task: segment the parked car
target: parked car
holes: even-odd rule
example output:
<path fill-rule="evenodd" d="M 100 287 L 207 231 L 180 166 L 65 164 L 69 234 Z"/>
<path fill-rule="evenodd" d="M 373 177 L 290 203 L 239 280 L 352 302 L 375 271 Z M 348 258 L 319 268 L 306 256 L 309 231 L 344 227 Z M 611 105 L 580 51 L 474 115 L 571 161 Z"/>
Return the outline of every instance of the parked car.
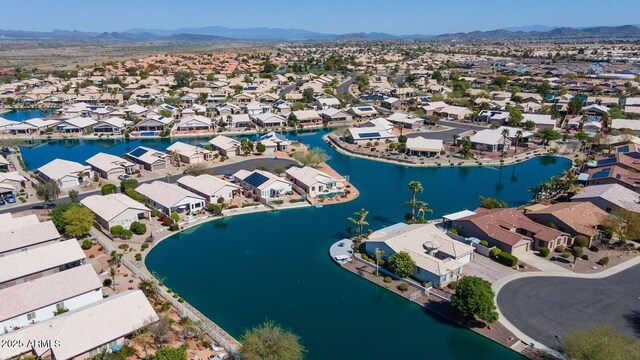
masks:
<path fill-rule="evenodd" d="M 0 196 L 0 205 L 5 205 L 5 203 L 4 199 Z"/>
<path fill-rule="evenodd" d="M 7 147 L 2 147 L 2 149 L 1 149 L 3 153 L 10 153 L 10 149 Z"/>
<path fill-rule="evenodd" d="M 224 178 L 228 179 L 229 181 L 233 181 L 235 180 L 235 176 L 233 174 L 227 173 L 228 174 L 224 174 Z"/>
<path fill-rule="evenodd" d="M 9 194 L 5 196 L 5 198 L 6 202 L 12 204 L 12 203 L 16 203 L 16 196 L 13 194 Z"/>
<path fill-rule="evenodd" d="M 128 180 L 132 178 L 130 176 L 126 174 L 121 174 L 123 175 L 119 175 L 118 178 L 120 180 Z"/>

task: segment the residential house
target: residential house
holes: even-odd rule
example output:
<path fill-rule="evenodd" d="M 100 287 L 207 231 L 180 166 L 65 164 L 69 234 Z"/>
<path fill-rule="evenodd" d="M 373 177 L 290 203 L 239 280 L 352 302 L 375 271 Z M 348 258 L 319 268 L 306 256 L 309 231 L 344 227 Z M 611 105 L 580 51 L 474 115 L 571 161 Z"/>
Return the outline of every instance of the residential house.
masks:
<path fill-rule="evenodd" d="M 158 317 L 153 308 L 141 290 L 129 290 L 54 317 L 47 320 L 4 335 L 0 337 L 0 342 L 15 344 L 17 346 L 0 348 L 0 358 L 7 359 L 27 355 L 33 355 L 39 358 L 66 359 L 77 359 L 81 360 L 93 358 L 103 353 L 112 352 L 120 348 L 125 342 L 125 337 L 148 325 L 157 321 Z M 44 341 L 24 341 L 24 339 L 41 339 Z"/>
<path fill-rule="evenodd" d="M 316 124 L 321 122 L 322 120 L 321 116 L 314 110 L 301 110 L 297 111 L 292 111 L 295 116 L 299 124 L 307 125 L 311 125 Z"/>
<path fill-rule="evenodd" d="M 363 119 L 372 117 L 378 115 L 378 111 L 372 106 L 362 106 L 358 107 L 352 107 L 347 111 L 352 114 L 355 119 Z"/>
<path fill-rule="evenodd" d="M 353 116 L 348 112 L 349 111 L 332 108 L 321 110 L 317 113 L 322 117 L 323 121 L 328 123 L 345 122 L 353 120 Z"/>
<path fill-rule="evenodd" d="M 637 213 L 640 213 L 640 194 L 634 191 L 617 184 L 606 184 L 604 185 L 598 185 L 588 186 L 584 188 L 577 194 L 571 198 L 571 202 L 586 201 L 592 203 L 601 209 L 609 213 L 625 210 Z"/>
<path fill-rule="evenodd" d="M 431 157 L 439 155 L 444 151 L 444 141 L 437 139 L 429 139 L 419 136 L 417 137 L 413 137 L 407 138 L 406 146 L 407 152 L 412 155 L 424 156 Z"/>
<path fill-rule="evenodd" d="M 253 116 L 260 114 L 262 114 L 270 111 L 271 107 L 270 105 L 263 104 L 257 101 L 255 101 L 248 104 L 247 103 L 246 110 L 246 114 Z"/>
<path fill-rule="evenodd" d="M 42 181 L 55 181 L 61 190 L 78 186 L 83 182 L 85 178 L 91 179 L 93 174 L 90 166 L 62 159 L 55 159 L 37 169 L 38 175 Z"/>
<path fill-rule="evenodd" d="M 53 130 L 54 127 L 58 124 L 59 120 L 44 120 L 40 118 L 34 118 L 12 125 L 5 127 L 5 128 L 10 134 L 15 135 L 27 135 L 46 131 L 49 129 Z"/>
<path fill-rule="evenodd" d="M 243 188 L 248 191 L 256 197 L 256 199 L 267 199 L 280 197 L 288 193 L 292 192 L 292 183 L 269 172 L 258 170 L 250 171 L 244 170 L 240 170 L 234 174 L 234 176 Z"/>
<path fill-rule="evenodd" d="M 505 139 L 502 134 L 502 133 L 494 129 L 485 129 L 478 132 L 470 137 L 471 147 L 473 149 L 481 151 L 496 152 L 501 150 L 505 146 Z M 506 143 L 507 148 L 511 141 L 507 142 Z"/>
<path fill-rule="evenodd" d="M 92 266 L 87 264 L 17 285 L 0 290 L 0 301 L 3 305 L 0 309 L 0 330 L 5 334 L 33 324 L 51 319 L 60 312 L 74 310 L 102 300 L 102 284 Z"/>
<path fill-rule="evenodd" d="M 417 129 L 424 125 L 424 119 L 410 115 L 404 113 L 396 112 L 386 118 L 390 123 L 395 124 L 396 127 L 400 128 L 413 129 Z"/>
<path fill-rule="evenodd" d="M 414 270 L 412 277 L 421 282 L 431 283 L 432 286 L 439 288 L 444 286 L 450 282 L 458 279 L 463 272 L 464 265 L 470 262 L 473 256 L 473 247 L 452 239 L 444 232 L 433 224 L 409 224 L 399 223 L 374 232 L 368 236 L 364 243 L 366 252 L 374 257 L 377 249 L 383 251 L 382 259 L 388 260 L 392 255 L 402 252 L 408 253 L 415 262 Z"/>
<path fill-rule="evenodd" d="M 609 216 L 606 212 L 590 202 L 564 202 L 551 205 L 539 210 L 524 213 L 528 218 L 540 224 L 551 226 L 552 223 L 558 230 L 568 233 L 572 236 L 569 243 L 572 244 L 574 236 L 585 236 L 589 241 L 588 247 L 592 241 L 596 241 L 600 239 L 602 234 L 601 227 Z"/>
<path fill-rule="evenodd" d="M 211 119 L 204 116 L 198 115 L 181 118 L 176 127 L 177 131 L 187 132 L 191 132 L 200 131 L 209 132 L 213 130 L 213 125 Z"/>
<path fill-rule="evenodd" d="M 0 224 L 4 225 L 0 230 L 0 256 L 3 256 L 22 251 L 26 251 L 33 248 L 38 247 L 57 242 L 61 236 L 52 221 L 37 222 L 37 218 L 29 222 L 22 220 L 4 218 Z"/>
<path fill-rule="evenodd" d="M 610 125 L 611 129 L 620 130 L 629 130 L 635 135 L 640 135 L 640 120 L 636 119 L 612 119 Z"/>
<path fill-rule="evenodd" d="M 104 229 L 108 231 L 114 226 L 119 225 L 126 229 L 130 229 L 131 223 L 139 221 L 146 218 L 150 218 L 150 211 L 146 206 L 121 193 L 102 195 L 92 195 L 82 199 L 80 202 L 95 214 L 94 221 Z"/>
<path fill-rule="evenodd" d="M 92 157 L 86 160 L 86 161 L 91 167 L 93 171 L 103 178 L 109 180 L 117 180 L 119 176 L 133 173 L 139 169 L 137 165 L 127 160 L 117 156 L 105 153 L 98 153 Z"/>
<path fill-rule="evenodd" d="M 250 118 L 248 114 L 235 114 L 231 115 L 228 115 L 221 120 L 226 123 L 231 129 L 239 129 L 246 128 L 252 125 L 253 123 Z"/>
<path fill-rule="evenodd" d="M 496 247 L 513 255 L 517 256 L 531 250 L 535 250 L 545 247 L 553 250 L 560 245 L 568 245 L 568 234 L 534 222 L 515 209 L 511 208 L 503 208 L 489 209 L 479 208 L 475 210 L 475 214 L 452 221 L 452 227 L 456 229 L 459 235 L 466 237 L 474 237 L 488 242 L 490 247 Z"/>
<path fill-rule="evenodd" d="M 164 131 L 170 127 L 174 120 L 173 118 L 164 117 L 160 115 L 153 115 L 141 121 L 135 125 L 136 131 L 143 133 L 154 133 Z"/>
<path fill-rule="evenodd" d="M 355 128 L 353 127 L 348 129 L 348 135 L 346 136 L 346 140 L 351 143 L 361 145 L 365 145 L 366 143 L 378 141 L 395 141 L 398 137 L 389 130 L 385 130 L 374 127 L 359 127 Z"/>
<path fill-rule="evenodd" d="M 189 175 L 181 177 L 178 181 L 178 185 L 204 198 L 206 203 L 215 203 L 227 201 L 235 197 L 241 193 L 241 187 L 237 185 L 208 174 L 202 174 L 204 175 L 194 176 Z"/>
<path fill-rule="evenodd" d="M 477 117 L 477 121 L 481 122 L 485 122 L 491 125 L 498 126 L 504 125 L 508 122 L 510 114 L 506 111 L 486 110 L 482 110 Z"/>
<path fill-rule="evenodd" d="M 15 171 L 12 172 L 0 172 L 0 195 L 5 195 L 9 193 L 15 194 L 19 191 L 21 187 L 24 188 L 29 180 Z"/>
<path fill-rule="evenodd" d="M 281 115 L 272 113 L 270 112 L 266 112 L 252 116 L 253 121 L 259 126 L 264 127 L 281 127 L 287 125 L 287 119 Z"/>
<path fill-rule="evenodd" d="M 472 111 L 465 107 L 449 105 L 445 107 L 438 110 L 437 113 L 441 116 L 451 120 L 460 121 L 467 119 L 472 115 Z"/>
<path fill-rule="evenodd" d="M 528 121 L 532 121 L 535 125 L 535 129 L 553 128 L 557 127 L 556 126 L 556 120 L 552 118 L 552 115 L 523 113 L 523 124 Z"/>
<path fill-rule="evenodd" d="M 30 281 L 81 265 L 84 261 L 85 255 L 78 242 L 74 239 L 57 242 L 33 248 L 28 251 L 21 251 L 10 254 L 6 256 L 0 256 L 0 289 L 5 288 Z"/>
<path fill-rule="evenodd" d="M 110 118 L 99 120 L 93 127 L 94 133 L 99 134 L 122 134 L 127 128 L 131 123 L 131 122 L 119 117 L 110 117 Z"/>
<path fill-rule="evenodd" d="M 97 124 L 97 121 L 89 117 L 73 117 L 75 118 L 60 120 L 56 125 L 56 130 L 62 133 L 78 133 L 87 134 L 93 132 L 93 126 Z"/>
<path fill-rule="evenodd" d="M 333 97 L 322 97 L 320 98 L 316 98 L 313 102 L 317 109 L 322 110 L 324 110 L 332 108 L 337 109 L 341 107 L 342 106 L 340 102 L 337 98 Z"/>
<path fill-rule="evenodd" d="M 230 157 L 239 154 L 240 150 L 240 141 L 228 137 L 223 135 L 219 135 L 208 141 L 214 150 L 217 150 L 219 154 L 225 156 Z"/>
<path fill-rule="evenodd" d="M 159 211 L 168 215 L 175 213 L 189 212 L 203 209 L 205 205 L 205 201 L 204 197 L 193 193 L 174 184 L 159 181 L 155 181 L 151 183 L 144 183 L 135 190 L 148 198 L 148 206 L 155 208 Z"/>
<path fill-rule="evenodd" d="M 334 177 L 312 167 L 307 166 L 301 167 L 294 166 L 286 170 L 286 179 L 292 182 L 297 189 L 298 190 L 307 194 L 313 198 L 320 198 L 330 194 L 341 193 L 344 191 L 344 184 Z"/>
<path fill-rule="evenodd" d="M 207 162 L 212 160 L 214 156 L 213 150 L 212 151 L 182 142 L 175 142 L 166 149 L 167 152 L 173 156 L 177 156 L 181 163 L 191 164 Z"/>
<path fill-rule="evenodd" d="M 284 135 L 274 132 L 270 132 L 259 137 L 258 142 L 266 147 L 264 154 L 269 155 L 274 155 L 278 151 L 287 151 L 289 146 L 289 141 Z"/>
<path fill-rule="evenodd" d="M 140 146 L 127 153 L 128 157 L 148 171 L 153 171 L 162 170 L 166 169 L 169 161 L 169 155 L 153 149 L 141 146 Z"/>

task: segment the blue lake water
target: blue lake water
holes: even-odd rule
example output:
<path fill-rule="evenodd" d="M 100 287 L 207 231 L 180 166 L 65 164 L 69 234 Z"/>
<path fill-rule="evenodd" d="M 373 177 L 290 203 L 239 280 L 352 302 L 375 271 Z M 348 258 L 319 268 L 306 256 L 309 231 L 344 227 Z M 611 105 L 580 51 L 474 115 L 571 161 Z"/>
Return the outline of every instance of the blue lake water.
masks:
<path fill-rule="evenodd" d="M 423 308 L 339 268 L 328 256 L 328 246 L 346 235 L 347 217 L 361 208 L 369 210 L 368 221 L 372 230 L 401 221 L 406 210 L 401 204 L 411 197 L 406 185 L 414 179 L 422 182 L 425 192 L 419 196 L 434 210 L 433 217 L 463 209 L 475 209 L 479 196 L 497 197 L 514 206 L 526 203 L 533 195 L 527 190 L 570 167 L 570 160 L 553 157 L 536 158 L 516 165 L 498 168 L 484 167 L 462 168 L 412 168 L 344 156 L 327 146 L 321 138 L 322 132 L 302 134 L 287 134 L 289 138 L 323 148 L 333 157 L 328 163 L 341 174 L 350 175 L 350 180 L 361 192 L 360 197 L 351 202 L 317 209 L 311 208 L 239 216 L 201 225 L 164 240 L 148 255 L 146 263 L 149 269 L 165 279 L 165 283 L 238 339 L 246 329 L 270 318 L 297 333 L 309 351 L 308 359 L 403 359 L 407 358 L 452 359 L 521 359 L 520 355 L 466 329 L 455 326 L 427 312 Z M 55 158 L 83 161 L 100 151 L 120 155 L 140 145 L 162 150 L 175 140 L 165 139 L 129 140 L 64 140 L 46 141 L 21 148 L 25 162 L 33 169 Z M 195 144 L 206 142 L 206 137 L 179 140 Z"/>
<path fill-rule="evenodd" d="M 0 114 L 0 117 L 4 118 L 8 120 L 17 121 L 23 121 L 35 118 L 48 116 L 54 113 L 56 109 L 22 109 L 20 110 L 13 110 L 6 113 Z"/>

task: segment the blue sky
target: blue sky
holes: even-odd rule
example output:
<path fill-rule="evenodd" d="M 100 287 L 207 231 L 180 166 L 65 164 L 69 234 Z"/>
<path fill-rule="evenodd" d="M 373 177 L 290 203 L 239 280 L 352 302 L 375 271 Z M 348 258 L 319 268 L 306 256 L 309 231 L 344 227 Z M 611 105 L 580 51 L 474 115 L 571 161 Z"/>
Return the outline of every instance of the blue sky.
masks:
<path fill-rule="evenodd" d="M 553 26 L 578 26 L 640 24 L 640 0 L 489 0 L 337 0 L 170 0 L 22 0 L 17 1 L 3 1 L 0 29 L 48 31 L 55 29 L 93 31 L 120 31 L 133 28 L 173 29 L 183 27 L 222 26 L 239 28 L 257 27 L 297 28 L 327 33 L 384 32 L 394 34 L 435 34 L 479 30 L 489 30 L 524 25 L 539 24 Z"/>

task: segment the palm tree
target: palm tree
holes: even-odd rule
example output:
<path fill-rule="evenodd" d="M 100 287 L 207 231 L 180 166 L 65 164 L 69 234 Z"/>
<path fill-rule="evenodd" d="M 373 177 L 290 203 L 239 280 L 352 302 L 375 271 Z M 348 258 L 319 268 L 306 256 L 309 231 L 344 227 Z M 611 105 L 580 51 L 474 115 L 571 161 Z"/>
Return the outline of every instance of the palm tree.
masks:
<path fill-rule="evenodd" d="M 452 134 L 453 144 L 454 145 L 455 145 L 457 140 L 459 137 L 459 135 L 457 134 Z"/>
<path fill-rule="evenodd" d="M 510 134 L 510 130 L 505 128 L 505 129 L 502 130 L 501 134 L 503 138 L 503 144 L 502 155 L 503 157 L 505 152 L 506 146 L 506 141 Z"/>
<path fill-rule="evenodd" d="M 117 271 L 115 267 L 110 267 L 109 274 L 110 277 L 112 281 L 112 287 L 115 292 L 116 289 L 115 276 L 117 275 Z"/>
<path fill-rule="evenodd" d="M 426 222 L 425 216 L 427 213 L 432 214 L 433 210 L 428 207 L 428 203 L 422 201 L 418 201 L 417 208 L 417 213 L 419 218 L 421 218 L 422 222 Z"/>
<path fill-rule="evenodd" d="M 516 131 L 516 142 L 514 154 L 517 154 L 517 150 L 519 142 L 523 135 L 523 131 L 519 129 L 519 130 Z"/>
<path fill-rule="evenodd" d="M 422 193 L 423 191 L 423 187 L 421 183 L 417 181 L 411 181 L 408 186 L 408 190 L 412 191 L 412 199 L 409 201 L 404 203 L 404 205 L 409 205 L 411 208 L 411 214 L 414 219 L 415 217 L 415 213 L 417 202 L 416 197 L 417 193 Z"/>
<path fill-rule="evenodd" d="M 367 225 L 369 225 L 369 223 L 365 221 L 367 216 L 369 212 L 363 208 L 362 209 L 354 213 L 354 217 L 349 217 L 347 220 L 357 226 L 357 237 L 359 238 L 362 236 L 363 232 L 363 227 Z"/>
<path fill-rule="evenodd" d="M 385 252 L 382 250 L 378 248 L 377 247 L 375 251 L 376 263 L 376 276 L 379 276 L 379 270 L 378 272 L 379 267 L 379 263 L 381 259 Z"/>

